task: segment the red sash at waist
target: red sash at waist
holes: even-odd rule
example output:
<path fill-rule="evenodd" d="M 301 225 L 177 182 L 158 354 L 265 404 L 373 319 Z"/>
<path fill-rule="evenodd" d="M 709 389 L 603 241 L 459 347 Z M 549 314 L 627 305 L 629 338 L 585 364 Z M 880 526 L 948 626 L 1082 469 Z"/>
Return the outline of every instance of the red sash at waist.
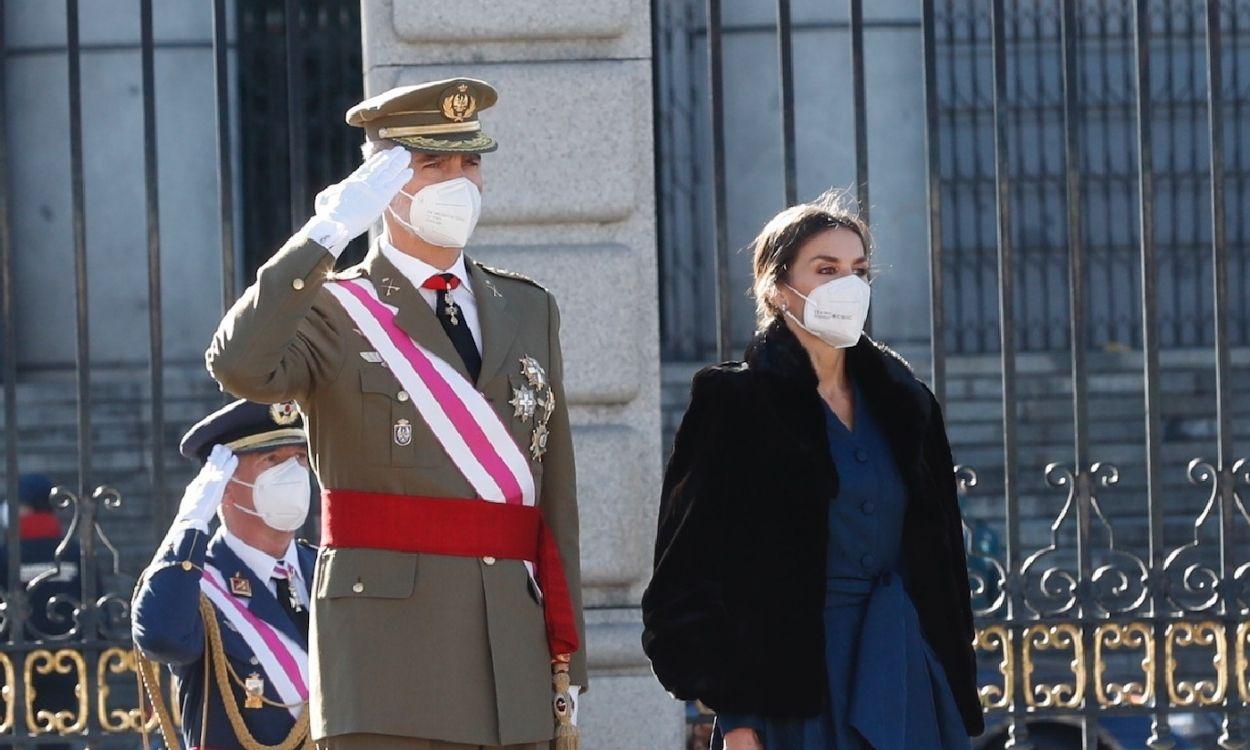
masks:
<path fill-rule="evenodd" d="M 371 548 L 416 553 L 525 560 L 534 563 L 536 580 L 543 592 L 543 605 L 548 643 L 553 658 L 575 652 L 580 647 L 572 604 L 561 558 L 554 538 L 537 507 L 476 500 L 422 497 L 335 489 L 322 492 L 322 544 L 332 548 Z"/>

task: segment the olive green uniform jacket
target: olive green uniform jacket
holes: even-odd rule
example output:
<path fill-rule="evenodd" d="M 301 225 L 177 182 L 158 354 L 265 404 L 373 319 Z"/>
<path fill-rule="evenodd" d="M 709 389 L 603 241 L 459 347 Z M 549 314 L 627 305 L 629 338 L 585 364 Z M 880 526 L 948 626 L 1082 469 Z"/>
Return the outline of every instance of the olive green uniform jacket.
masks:
<path fill-rule="evenodd" d="M 542 609 L 521 561 L 410 554 L 370 549 L 322 549 L 317 566 L 310 637 L 311 727 L 315 739 L 354 733 L 371 733 L 482 745 L 540 742 L 553 737 L 551 670 Z M 311 462 L 321 487 L 451 498 L 475 498 L 473 488 L 455 467 L 394 377 L 323 284 L 332 277 L 333 255 L 300 232 L 259 269 L 257 279 L 225 315 L 205 356 L 208 369 L 223 388 L 236 396 L 262 402 L 296 401 L 305 415 Z M 546 370 L 556 399 L 546 455 L 530 462 L 542 514 L 558 542 L 583 645 L 578 529 L 573 448 L 563 389 L 558 310 L 552 295 L 534 282 L 466 260 L 478 309 L 483 341 L 482 368 L 477 385 L 527 456 L 535 423 L 513 416 L 512 389 L 525 383 L 519 360 L 532 356 Z M 362 263 L 337 275 L 369 278 L 384 303 L 398 308 L 397 323 L 413 340 L 469 376 L 428 302 L 375 247 Z M 571 682 L 587 686 L 584 647 L 572 657 Z M 403 446 L 393 436 L 400 419 L 411 423 L 412 440 Z"/>

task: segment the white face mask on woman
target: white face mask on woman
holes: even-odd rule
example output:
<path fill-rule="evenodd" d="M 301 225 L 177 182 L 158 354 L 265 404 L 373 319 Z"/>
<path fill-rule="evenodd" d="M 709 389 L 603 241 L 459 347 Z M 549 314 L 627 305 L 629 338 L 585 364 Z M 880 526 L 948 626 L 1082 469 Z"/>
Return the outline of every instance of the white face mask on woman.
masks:
<path fill-rule="evenodd" d="M 863 331 L 869 307 L 871 286 L 856 273 L 831 280 L 813 289 L 809 295 L 804 295 L 788 284 L 786 286 L 805 300 L 804 320 L 800 321 L 788 309 L 783 312 L 802 328 L 835 348 L 849 348 L 857 343 Z"/>
<path fill-rule="evenodd" d="M 426 242 L 440 247 L 461 248 L 465 247 L 480 217 L 481 205 L 481 194 L 475 183 L 464 177 L 460 177 L 425 186 L 415 194 L 400 192 L 411 200 L 407 220 L 388 207 L 394 217 Z"/>
<path fill-rule="evenodd" d="M 308 515 L 311 490 L 311 483 L 308 469 L 295 456 L 260 473 L 252 484 L 235 478 L 230 480 L 251 488 L 254 510 L 235 505 L 239 511 L 258 517 L 267 525 L 276 530 L 286 532 L 294 531 L 302 526 Z"/>

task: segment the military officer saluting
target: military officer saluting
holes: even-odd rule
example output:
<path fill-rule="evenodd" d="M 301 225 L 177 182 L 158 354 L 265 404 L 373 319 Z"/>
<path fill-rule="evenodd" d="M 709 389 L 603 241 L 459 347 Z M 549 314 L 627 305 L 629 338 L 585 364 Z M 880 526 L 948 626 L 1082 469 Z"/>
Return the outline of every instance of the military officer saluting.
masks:
<path fill-rule="evenodd" d="M 208 369 L 227 391 L 261 401 L 295 400 L 307 420 L 311 461 L 323 489 L 322 549 L 314 588 L 310 678 L 312 734 L 319 747 L 442 750 L 498 748 L 574 747 L 571 698 L 586 684 L 573 452 L 563 386 L 558 311 L 552 295 L 531 280 L 477 263 L 462 252 L 480 215 L 483 154 L 497 148 L 477 118 L 498 96 L 484 81 L 462 78 L 391 89 L 352 107 L 346 121 L 365 130 L 367 159 L 351 176 L 317 195 L 314 217 L 270 259 L 222 322 L 206 355 Z M 331 268 L 345 245 L 381 218 L 385 229 L 362 263 L 336 275 Z"/>
<path fill-rule="evenodd" d="M 293 748 L 312 744 L 308 737 L 308 625 L 316 549 L 294 539 L 308 512 L 311 487 L 303 422 L 293 403 L 271 405 L 237 400 L 205 418 L 186 433 L 179 448 L 184 456 L 202 461 L 203 467 L 184 493 L 175 521 L 136 589 L 132 612 L 134 641 L 144 658 L 141 669 L 148 698 L 155 706 L 168 747 L 181 746 L 150 659 L 167 664 L 178 686 L 182 739 L 188 749 L 251 750 L 261 745 Z M 223 524 L 211 535 L 209 524 L 216 515 Z"/>

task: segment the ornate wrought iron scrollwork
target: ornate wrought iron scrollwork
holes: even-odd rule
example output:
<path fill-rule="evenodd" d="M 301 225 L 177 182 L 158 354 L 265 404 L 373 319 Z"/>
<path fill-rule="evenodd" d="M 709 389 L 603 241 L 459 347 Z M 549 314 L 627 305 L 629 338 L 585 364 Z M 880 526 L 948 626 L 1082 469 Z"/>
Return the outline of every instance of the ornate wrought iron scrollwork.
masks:
<path fill-rule="evenodd" d="M 1203 539 L 1203 528 L 1213 516 L 1218 517 L 1219 500 L 1222 491 L 1223 473 L 1209 462 L 1196 458 L 1187 465 L 1187 476 L 1191 484 L 1198 486 L 1209 485 L 1210 489 L 1205 505 L 1193 522 L 1193 535 L 1191 541 L 1172 550 L 1165 558 L 1163 564 L 1164 582 L 1169 601 L 1177 607 L 1187 612 L 1209 612 L 1220 602 L 1220 574 L 1211 561 L 1219 559 L 1219 539 L 1213 542 Z M 1179 591 L 1172 577 L 1179 569 L 1181 577 Z"/>
<path fill-rule="evenodd" d="M 981 616 L 997 613 L 1005 604 L 1007 593 L 1006 581 L 1007 577 L 1004 567 L 994 556 L 985 553 L 977 547 L 975 535 L 965 520 L 963 526 L 965 554 L 967 558 L 970 593 L 973 603 L 974 615 Z M 975 470 L 968 466 L 957 465 L 954 470 L 957 492 L 961 497 L 966 496 L 979 484 L 979 478 Z"/>
<path fill-rule="evenodd" d="M 1101 508 L 1093 487 L 1109 488 L 1117 484 L 1120 476 L 1118 468 L 1111 464 L 1099 462 L 1091 465 L 1087 471 L 1074 474 L 1069 467 L 1053 462 L 1044 469 L 1047 486 L 1067 491 L 1065 502 L 1050 527 L 1050 544 L 1034 552 L 1021 565 L 1021 576 L 1025 583 L 1024 604 L 1037 615 L 1052 615 L 1074 612 L 1078 604 L 1093 605 L 1108 613 L 1131 612 L 1140 607 L 1149 595 L 1149 569 L 1142 557 L 1117 547 L 1113 527 Z M 1088 602 L 1080 602 L 1080 571 L 1053 566 L 1039 572 L 1035 570 L 1039 562 L 1059 552 L 1061 528 L 1081 503 L 1087 503 L 1093 518 L 1097 519 L 1106 541 L 1099 553 L 1102 561 L 1090 574 Z M 1031 590 L 1027 584 L 1031 574 L 1036 576 L 1037 590 Z"/>
<path fill-rule="evenodd" d="M 1222 702 L 1227 691 L 1228 659 L 1224 626 L 1217 622 L 1209 620 L 1198 622 L 1175 622 L 1168 626 L 1165 637 L 1165 667 L 1170 700 L 1173 706 L 1183 707 L 1216 705 Z M 1215 679 L 1190 680 L 1176 679 L 1179 665 L 1176 655 L 1177 648 L 1212 647 L 1211 664 L 1215 672 Z"/>
<path fill-rule="evenodd" d="M 1224 583 L 1231 588 L 1229 600 L 1236 602 L 1242 614 L 1250 614 L 1250 558 L 1233 571 L 1229 580 Z M 1231 470 L 1233 479 L 1232 498 L 1234 507 L 1246 525 L 1250 530 L 1250 512 L 1247 508 L 1246 500 L 1238 486 L 1243 484 L 1250 489 L 1250 459 L 1243 458 L 1234 463 Z"/>
<path fill-rule="evenodd" d="M 1155 665 L 1155 645 L 1149 624 L 1138 621 L 1125 624 L 1105 623 L 1098 626 L 1094 636 L 1094 685 L 1098 702 L 1103 706 L 1148 705 L 1153 698 L 1153 677 Z M 1103 648 L 1110 650 L 1139 650 L 1143 653 L 1139 664 L 1142 674 L 1142 681 L 1110 682 L 1105 681 L 1106 665 Z"/>
<path fill-rule="evenodd" d="M 70 550 L 78 539 L 80 527 L 89 526 L 94 537 L 108 552 L 111 558 L 111 574 L 121 576 L 120 553 L 98 522 L 98 509 L 102 507 L 111 510 L 121 507 L 122 497 L 118 490 L 101 484 L 85 500 L 70 489 L 58 486 L 53 489 L 51 499 L 56 507 L 73 509 L 71 520 L 55 550 L 50 568 L 37 575 L 26 585 L 23 593 L 27 600 L 33 600 L 40 587 L 63 576 L 68 566 L 76 565 L 79 571 L 88 570 L 94 575 L 94 561 L 82 559 L 77 563 L 69 562 Z M 64 642 L 84 637 L 85 608 L 78 595 L 62 591 L 44 599 L 44 612 L 52 629 L 47 631 L 25 618 L 26 627 L 35 638 L 50 642 Z M 96 624 L 100 636 L 113 640 L 128 640 L 130 606 L 128 598 L 110 592 L 87 605 L 101 617 Z"/>
<path fill-rule="evenodd" d="M 83 504 L 77 494 L 62 485 L 53 488 L 49 499 L 54 506 L 63 509 L 73 508 L 71 520 L 55 550 L 50 568 L 39 573 L 26 584 L 24 592 L 28 601 L 33 602 L 41 600 L 37 592 L 43 585 L 60 579 L 69 565 L 81 566 L 66 560 L 75 541 L 83 512 Z M 32 619 L 24 619 L 27 630 L 36 638 L 51 642 L 62 642 L 83 637 L 81 625 L 82 611 L 80 599 L 74 594 L 62 592 L 43 599 L 44 614 L 52 630 L 45 630 Z"/>

